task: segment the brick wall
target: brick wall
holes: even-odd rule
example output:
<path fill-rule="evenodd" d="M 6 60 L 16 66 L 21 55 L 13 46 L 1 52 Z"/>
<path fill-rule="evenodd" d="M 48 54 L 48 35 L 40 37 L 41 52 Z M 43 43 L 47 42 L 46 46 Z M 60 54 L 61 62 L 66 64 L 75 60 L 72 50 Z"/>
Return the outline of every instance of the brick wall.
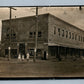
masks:
<path fill-rule="evenodd" d="M 76 27 L 69 24 L 57 18 L 52 15 L 49 15 L 49 17 L 48 22 L 49 20 L 48 29 L 49 27 L 48 32 L 48 42 L 50 46 L 51 46 L 55 45 L 53 46 L 59 45 L 68 47 L 77 48 L 84 48 L 84 40 L 83 42 L 84 38 L 84 32 Z M 66 31 L 68 31 L 68 36 L 66 39 Z M 71 40 L 69 37 L 69 32 L 71 32 Z M 82 42 L 80 37 L 80 41 L 79 42 L 79 37 L 78 36 L 82 36 Z M 74 33 L 74 39 L 72 39 L 72 33 Z M 75 34 L 77 34 L 78 35 L 76 40 L 75 39 Z M 54 35 L 54 26 L 55 28 L 56 26 L 56 30 L 55 31 L 56 31 Z M 59 35 L 58 28 L 60 28 L 60 37 Z M 62 36 L 63 32 L 62 30 L 64 30 L 64 36 Z"/>

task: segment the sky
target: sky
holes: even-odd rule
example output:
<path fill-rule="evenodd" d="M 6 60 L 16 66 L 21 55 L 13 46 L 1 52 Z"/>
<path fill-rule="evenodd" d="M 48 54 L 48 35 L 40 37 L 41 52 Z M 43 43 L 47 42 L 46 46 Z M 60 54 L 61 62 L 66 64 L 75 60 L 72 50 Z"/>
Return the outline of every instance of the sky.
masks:
<path fill-rule="evenodd" d="M 84 30 L 84 7 L 82 7 L 82 10 L 79 10 L 79 7 L 39 7 L 38 14 L 40 14 L 49 13 L 56 16 L 57 17 L 58 17 L 63 20 L 78 27 L 79 27 L 79 28 Z M 12 10 L 12 18 L 15 18 L 16 15 L 16 18 L 24 17 L 28 16 L 32 16 L 36 14 L 35 9 L 35 7 L 13 7 L 18 10 Z M 9 8 L 5 7 L 0 7 L 0 39 L 1 41 L 1 34 L 2 22 L 1 21 L 7 19 L 9 19 Z"/>

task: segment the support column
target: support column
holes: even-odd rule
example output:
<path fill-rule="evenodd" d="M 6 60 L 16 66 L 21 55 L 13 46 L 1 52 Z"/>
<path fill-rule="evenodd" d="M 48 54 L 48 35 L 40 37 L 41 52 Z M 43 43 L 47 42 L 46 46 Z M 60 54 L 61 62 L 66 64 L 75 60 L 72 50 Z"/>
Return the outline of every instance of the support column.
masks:
<path fill-rule="evenodd" d="M 44 55 L 46 55 L 44 58 L 48 59 L 49 58 L 48 53 L 48 44 L 44 44 Z"/>
<path fill-rule="evenodd" d="M 80 58 L 80 49 L 78 49 L 79 55 Z"/>
<path fill-rule="evenodd" d="M 58 60 L 61 61 L 60 52 L 60 46 L 58 46 Z"/>
<path fill-rule="evenodd" d="M 17 55 L 19 55 L 19 43 L 17 43 Z"/>
<path fill-rule="evenodd" d="M 65 59 L 67 59 L 67 49 L 69 49 L 65 47 Z"/>
<path fill-rule="evenodd" d="M 71 49 L 69 47 L 69 53 L 67 58 L 69 58 L 70 60 L 71 56 Z"/>
<path fill-rule="evenodd" d="M 72 60 L 73 58 L 73 50 L 74 49 L 70 48 L 71 58 Z"/>
<path fill-rule="evenodd" d="M 25 43 L 25 54 L 27 54 L 27 43 Z"/>

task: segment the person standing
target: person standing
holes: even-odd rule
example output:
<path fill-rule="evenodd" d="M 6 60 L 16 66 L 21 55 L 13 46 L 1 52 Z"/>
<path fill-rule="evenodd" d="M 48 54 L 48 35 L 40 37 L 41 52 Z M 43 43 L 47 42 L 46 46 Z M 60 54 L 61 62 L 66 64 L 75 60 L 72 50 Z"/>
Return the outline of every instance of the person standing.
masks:
<path fill-rule="evenodd" d="M 22 61 L 24 61 L 24 55 L 22 55 Z"/>
<path fill-rule="evenodd" d="M 21 61 L 21 54 L 18 55 L 18 60 Z"/>
<path fill-rule="evenodd" d="M 27 53 L 26 58 L 28 62 L 29 60 L 29 53 Z"/>

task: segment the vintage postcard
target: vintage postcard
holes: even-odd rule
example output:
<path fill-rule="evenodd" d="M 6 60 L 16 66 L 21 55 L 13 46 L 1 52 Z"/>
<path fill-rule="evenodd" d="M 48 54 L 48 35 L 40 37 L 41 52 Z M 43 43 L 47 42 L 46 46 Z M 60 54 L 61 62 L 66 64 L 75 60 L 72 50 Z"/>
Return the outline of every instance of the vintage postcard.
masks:
<path fill-rule="evenodd" d="M 84 7 L 82 6 L 78 6 L 76 7 L 0 7 L 0 77 L 11 77 L 9 78 L 17 77 L 15 78 L 20 77 L 38 78 L 47 77 L 84 77 Z"/>

